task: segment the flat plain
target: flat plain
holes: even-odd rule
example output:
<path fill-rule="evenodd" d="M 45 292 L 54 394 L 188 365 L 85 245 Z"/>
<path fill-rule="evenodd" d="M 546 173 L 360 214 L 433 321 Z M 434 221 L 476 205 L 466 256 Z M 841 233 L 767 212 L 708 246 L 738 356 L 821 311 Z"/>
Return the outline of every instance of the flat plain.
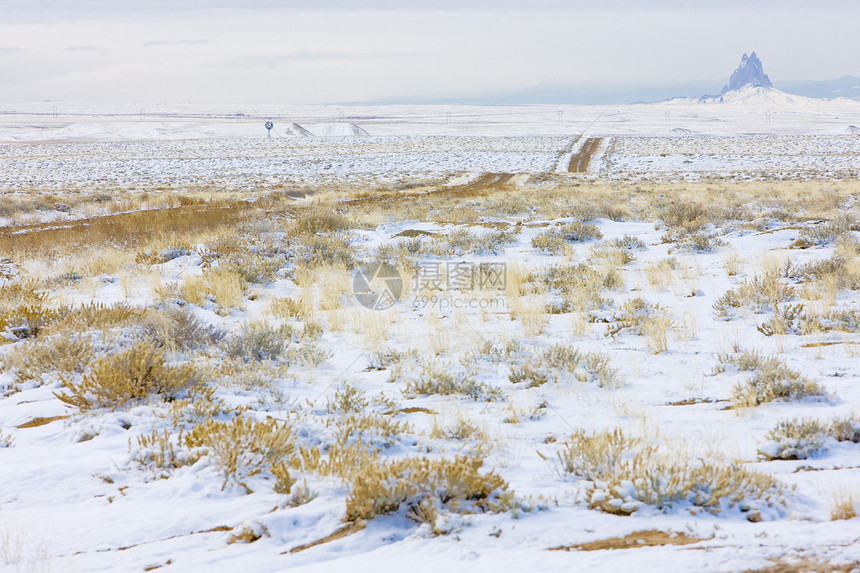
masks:
<path fill-rule="evenodd" d="M 409 563 L 413 570 L 616 570 L 781 571 L 853 571 L 859 566 L 857 514 L 860 509 L 860 214 L 860 103 L 758 100 L 717 105 L 687 102 L 606 108 L 261 108 L 233 117 L 233 110 L 64 108 L 57 113 L 34 104 L 0 110 L 0 472 L 0 571 L 358 570 Z M 273 138 L 261 125 L 275 117 Z"/>

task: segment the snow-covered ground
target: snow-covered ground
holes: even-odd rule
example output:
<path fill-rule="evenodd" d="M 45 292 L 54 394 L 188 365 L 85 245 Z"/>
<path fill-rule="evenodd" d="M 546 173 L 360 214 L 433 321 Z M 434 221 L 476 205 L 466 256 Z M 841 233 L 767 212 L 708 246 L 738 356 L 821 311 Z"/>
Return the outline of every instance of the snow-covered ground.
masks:
<path fill-rule="evenodd" d="M 213 296 L 180 306 L 234 338 L 254 320 L 299 324 L 271 313 L 273 299 L 314 299 L 324 362 L 242 374 L 212 384 L 216 398 L 256 420 L 287 420 L 301 446 L 331 445 L 343 422 L 329 401 L 347 386 L 361 389 L 373 412 L 412 426 L 390 441 L 367 437 L 388 460 L 411 456 L 447 457 L 477 452 L 485 459 L 481 472 L 494 471 L 508 482 L 519 504 L 504 512 L 441 515 L 442 536 L 408 518 L 405 508 L 372 519 L 351 534 L 310 547 L 343 528 L 348 485 L 334 477 L 292 470 L 314 495 L 300 505 L 273 491 L 267 472 L 248 478 L 253 494 L 224 479 L 213 455 L 164 473 L 140 462 L 140 437 L 167 430 L 178 450 L 193 409 L 178 414 L 169 402 L 78 412 L 56 397 L 68 391 L 55 372 L 13 387 L 15 369 L 0 372 L 0 571 L 318 571 L 391 569 L 473 571 L 742 571 L 766 568 L 781 559 L 860 564 L 859 519 L 830 520 L 835 502 L 849 497 L 860 512 L 860 444 L 830 438 L 809 459 L 764 461 L 768 433 L 780 420 L 856 418 L 860 403 L 860 333 L 835 331 L 766 335 L 759 327 L 780 309 L 741 309 L 727 318 L 714 309 L 723 293 L 770 272 L 795 289 L 791 302 L 813 310 L 856 311 L 860 292 L 823 282 L 818 293 L 805 291 L 796 269 L 832 257 L 839 247 L 828 241 L 805 249 L 792 248 L 805 229 L 812 234 L 823 224 L 815 220 L 789 225 L 767 218 L 704 229 L 720 235 L 710 249 L 686 250 L 665 238 L 666 229 L 642 210 L 592 221 L 603 238 L 568 244 L 569 253 L 552 255 L 535 247 L 533 240 L 549 229 L 578 220 L 570 215 L 589 194 L 589 183 L 623 185 L 623 179 L 825 179 L 833 189 L 858 179 L 860 140 L 848 127 L 860 124 L 860 103 L 807 102 L 751 95 L 748 103 L 676 101 L 642 106 L 531 108 L 394 107 L 378 108 L 249 108 L 231 120 L 235 107 L 203 110 L 192 106 L 91 106 L 45 103 L 0 108 L 0 189 L 17 198 L 34 188 L 94 192 L 205 185 L 239 189 L 287 182 L 312 186 L 338 180 L 379 184 L 405 176 L 442 177 L 448 190 L 480 173 L 556 174 L 584 137 L 605 137 L 588 175 L 571 175 L 570 201 L 553 218 L 519 214 L 454 225 L 462 214 L 443 214 L 436 220 L 386 220 L 384 212 L 346 230 L 363 261 L 372 259 L 380 248 L 465 229 L 475 234 L 506 231 L 510 241 L 492 253 L 419 258 L 422 265 L 504 263 L 507 280 L 583 262 L 602 272 L 616 265 L 620 280 L 600 291 L 608 299 L 590 313 L 543 313 L 554 294 L 504 293 L 482 298 L 467 289 L 430 293 L 408 288 L 397 305 L 386 311 L 365 310 L 348 290 L 323 309 L 327 288 L 338 289 L 344 277 L 333 275 L 308 289 L 291 272 L 289 237 L 273 228 L 288 216 L 257 221 L 255 253 L 272 251 L 283 264 L 272 281 L 252 285 L 238 308 L 218 313 Z M 615 429 L 640 436 L 675 460 L 740 464 L 781 481 L 785 504 L 739 499 L 705 510 L 686 499 L 661 509 L 631 497 L 635 513 L 623 517 L 588 508 L 597 485 L 560 470 L 558 454 L 572 433 Z M 31 277 L 46 280 L 56 305 L 126 302 L 134 306 L 179 307 L 174 294 L 211 264 L 209 247 L 177 244 L 175 256 L 149 264 L 137 261 L 107 272 L 79 269 L 85 276 L 46 276 L 57 262 L 0 253 L 0 288 Z M 765 403 L 753 408 L 727 409 L 734 388 L 752 375 L 724 359 L 745 350 L 778 357 L 792 370 L 824 386 L 827 396 Z M 535 387 L 510 381 L 513 371 L 558 344 L 606 356 L 618 379 L 604 388 L 580 368 Z M 418 354 L 424 361 L 500 393 L 493 401 L 475 400 L 461 394 L 409 395 L 410 361 L 381 367 L 371 357 L 381 347 Z M 660 333 L 608 332 L 625 303 L 638 298 L 667 310 L 666 348 L 654 350 Z M 549 551 L 648 530 L 683 533 L 696 543 L 590 551 Z M 563 179 L 545 185 L 523 178 L 511 180 L 509 202 L 529 204 Z M 111 353 L 137 335 L 131 330 L 88 334 L 94 347 Z M 616 240 L 631 245 L 634 259 L 622 265 L 600 253 Z M 211 355 L 174 353 L 209 365 L 225 358 L 223 347 L 214 343 Z M 0 361 L 34 340 L 18 340 L 7 331 Z M 834 205 L 854 218 L 857 197 L 849 191 Z M 245 528 L 260 538 L 251 543 L 227 543 Z M 662 202 L 680 186 L 666 183 L 652 195 Z M 291 121 L 315 135 L 284 135 Z M 275 117 L 275 135 L 268 140 L 262 122 Z M 860 238 L 849 220 L 841 239 Z M 501 359 L 492 357 L 512 341 L 518 344 Z M 297 209 L 313 207 L 314 197 L 296 202 Z M 334 205 L 350 218 L 349 205 Z"/>
<path fill-rule="evenodd" d="M 35 188 L 88 189 L 100 184 L 135 190 L 164 186 L 184 186 L 207 180 L 229 188 L 249 188 L 261 182 L 304 185 L 331 182 L 393 181 L 405 176 L 433 178 L 452 173 L 534 173 L 566 170 L 566 162 L 583 137 L 606 137 L 590 171 L 621 178 L 633 174 L 659 179 L 788 177 L 795 178 L 855 178 L 860 160 L 860 103 L 849 100 L 819 101 L 773 92 L 751 92 L 720 103 L 683 100 L 628 106 L 555 106 L 467 107 L 463 106 L 315 107 L 251 106 L 238 113 L 235 107 L 205 108 L 190 106 L 101 106 L 52 103 L 0 106 L 0 189 Z M 271 118 L 275 124 L 269 140 L 264 123 Z"/>

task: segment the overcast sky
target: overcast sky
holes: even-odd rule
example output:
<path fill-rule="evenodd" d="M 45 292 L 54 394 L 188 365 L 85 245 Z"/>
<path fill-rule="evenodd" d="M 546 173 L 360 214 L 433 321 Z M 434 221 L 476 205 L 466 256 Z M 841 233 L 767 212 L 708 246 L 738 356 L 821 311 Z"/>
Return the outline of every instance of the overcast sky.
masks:
<path fill-rule="evenodd" d="M 544 83 L 610 82 L 680 82 L 707 79 L 726 81 L 744 52 L 757 51 L 771 80 L 819 80 L 860 74 L 860 2 L 856 0 L 751 0 L 565 1 L 543 0 L 437 0 L 430 2 L 403 0 L 209 0 L 0 0 L 0 101 L 100 101 L 309 104 L 367 100 L 412 95 L 428 98 L 500 92 Z"/>

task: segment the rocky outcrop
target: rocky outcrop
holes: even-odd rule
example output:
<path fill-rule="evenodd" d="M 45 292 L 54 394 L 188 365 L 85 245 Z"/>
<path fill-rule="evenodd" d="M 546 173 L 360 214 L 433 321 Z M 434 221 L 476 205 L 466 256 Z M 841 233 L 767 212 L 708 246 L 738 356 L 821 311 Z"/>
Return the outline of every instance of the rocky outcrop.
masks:
<path fill-rule="evenodd" d="M 769 78 L 764 72 L 762 63 L 754 51 L 751 55 L 743 54 L 741 62 L 739 66 L 732 74 L 728 85 L 724 86 L 721 93 L 724 94 L 729 91 L 736 90 L 748 85 L 755 87 L 771 88 L 772 84 Z"/>

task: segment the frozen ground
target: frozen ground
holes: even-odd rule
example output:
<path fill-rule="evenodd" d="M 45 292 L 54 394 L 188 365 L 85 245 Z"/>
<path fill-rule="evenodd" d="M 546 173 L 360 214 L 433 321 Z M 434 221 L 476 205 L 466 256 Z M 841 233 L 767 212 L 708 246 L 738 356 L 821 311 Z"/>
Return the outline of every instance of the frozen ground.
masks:
<path fill-rule="evenodd" d="M 663 289 L 650 287 L 643 271 L 649 263 L 667 258 L 669 247 L 650 223 L 597 221 L 606 241 L 631 235 L 647 245 L 624 271 L 626 287 L 612 294 L 618 304 L 637 295 L 670 309 L 679 327 L 670 337 L 668 353 L 652 354 L 644 336 L 607 337 L 605 324 L 591 324 L 585 333 L 573 334 L 569 315 L 552 315 L 540 336 L 528 335 L 503 306 L 490 312 L 416 305 L 417 295 L 410 291 L 386 319 L 395 321 L 386 343 L 401 349 L 422 348 L 441 331 L 452 338 L 438 359 L 456 368 L 457 340 L 521 340 L 524 352 L 537 352 L 557 343 L 574 344 L 579 350 L 606 353 L 624 382 L 619 388 L 601 388 L 572 379 L 535 388 L 509 383 L 507 364 L 481 363 L 477 380 L 502 390 L 508 403 L 477 402 L 461 396 L 427 396 L 404 400 L 400 385 L 387 382 L 388 372 L 369 371 L 364 334 L 347 330 L 323 334 L 322 343 L 336 354 L 316 370 L 296 369 L 274 389 L 236 385 L 219 388 L 217 395 L 233 406 L 248 405 L 256 416 L 291 420 L 305 403 L 316 406 L 300 423 L 306 440 L 328 439 L 324 403 L 345 382 L 359 387 L 370 396 L 383 393 L 401 405 L 440 413 L 440 420 L 422 413 L 397 415 L 416 429 L 385 451 L 394 456 L 432 445 L 434 451 L 453 455 L 474 446 L 473 441 L 414 437 L 465 418 L 486 432 L 492 448 L 485 465 L 501 474 L 522 499 L 543 499 L 542 508 L 511 514 L 465 516 L 448 523 L 454 533 L 437 537 L 399 515 L 375 518 L 362 532 L 291 555 L 288 550 L 323 538 L 342 526 L 344 486 L 328 479 L 313 483 L 319 497 L 293 509 L 257 479 L 249 496 L 233 485 L 222 492 L 218 471 L 204 461 L 178 470 L 168 479 L 157 479 L 133 461 L 135 439 L 168 425 L 163 408 L 146 406 L 67 417 L 36 428 L 15 429 L 33 419 L 70 414 L 53 393 L 61 390 L 57 383 L 25 389 L 0 400 L 1 429 L 15 440 L 13 447 L 0 449 L 3 470 L 0 502 L 4 534 L 20 541 L 20 563 L 6 566 L 7 571 L 138 571 L 157 566 L 176 571 L 223 571 L 330 570 L 398 565 L 408 554 L 414 570 L 433 571 L 441 567 L 482 571 L 571 570 L 666 570 L 738 571 L 765 566 L 768 558 L 809 555 L 839 561 L 860 560 L 857 521 L 828 521 L 833 496 L 860 479 L 857 444 L 832 442 L 822 453 L 802 461 L 754 462 L 765 433 L 780 419 L 809 416 L 826 420 L 851 414 L 860 403 L 858 335 L 765 337 L 755 330 L 765 317 L 749 313 L 733 321 L 715 320 L 712 303 L 729 288 L 754 275 L 762 256 L 786 256 L 799 265 L 829 256 L 829 249 L 788 251 L 798 232 L 734 233 L 723 238 L 729 243 L 713 254 L 679 255 L 677 276 Z M 691 456 L 735 456 L 795 487 L 783 508 L 764 509 L 764 521 L 752 524 L 735 507 L 711 516 L 684 503 L 663 512 L 644 506 L 631 517 L 611 516 L 584 508 L 582 484 L 560 472 L 553 459 L 558 445 L 575 427 L 591 431 L 615 427 L 649 432 L 686 449 Z M 789 365 L 826 386 L 835 396 L 826 401 L 773 402 L 743 413 L 725 409 L 732 385 L 747 377 L 737 370 L 714 375 L 719 353 L 730 352 L 733 345 L 787 357 Z M 690 546 L 587 552 L 552 552 L 548 549 L 651 529 L 680 532 L 705 540 Z M 195 311 L 202 319 L 234 332 L 246 321 L 263 315 L 267 300 L 299 292 L 290 280 L 254 289 L 256 299 L 224 318 L 202 308 Z M 537 221 L 499 256 L 466 258 L 466 262 L 499 261 L 540 269 L 563 260 L 536 252 L 529 243 L 546 221 Z M 68 300 L 145 302 L 146 286 L 133 287 L 139 294 L 128 299 L 119 283 L 107 280 L 100 286 L 64 290 Z M 404 230 L 441 231 L 436 225 L 402 223 L 364 233 L 363 247 L 370 251 Z M 267 532 L 254 544 L 226 544 L 231 534 L 245 524 Z M 192 254 L 169 262 L 170 275 L 198 271 L 200 258 Z M 747 265 L 738 277 L 727 277 L 722 262 L 730 252 L 741 252 Z M 839 296 L 838 308 L 857 308 L 858 294 Z M 586 260 L 594 243 L 577 246 L 572 260 Z M 530 421 L 525 415 L 541 403 L 550 404 L 540 417 Z M 502 423 L 512 407 L 520 411 L 522 422 Z M 438 315 L 438 331 L 427 330 L 427 313 Z M 442 299 L 457 300 L 459 293 L 444 293 Z M 350 300 L 342 312 L 358 306 Z"/>
<path fill-rule="evenodd" d="M 531 246 L 534 236 L 571 218 L 484 221 L 469 228 L 480 235 L 489 227 L 519 234 L 498 253 L 444 258 L 443 263 L 502 263 L 528 271 L 595 260 L 594 247 L 631 236 L 644 244 L 622 271 L 623 285 L 607 291 L 616 309 L 637 296 L 671 311 L 666 352 L 653 353 L 648 336 L 628 333 L 607 337 L 609 310 L 589 324 L 578 324 L 570 314 L 551 314 L 536 333 L 506 298 L 492 309 L 452 308 L 465 295 L 452 291 L 429 301 L 410 290 L 393 310 L 373 314 L 345 296 L 336 311 L 319 311 L 326 328 L 318 341 L 332 356 L 315 368 L 296 366 L 262 386 L 240 379 L 217 385 L 216 396 L 232 407 L 245 406 L 254 419 L 290 420 L 305 445 L 332 442 L 337 419 L 325 404 L 346 383 L 393 400 L 401 411 L 390 417 L 413 427 L 384 448 L 385 456 L 428 455 L 449 457 L 482 447 L 480 438 L 446 436 L 461 420 L 477 428 L 487 446 L 484 471 L 496 471 L 524 503 L 516 512 L 445 516 L 446 535 L 437 536 L 399 511 L 370 520 L 362 531 L 296 552 L 289 551 L 324 539 L 343 527 L 347 486 L 335 478 L 309 478 L 316 498 L 294 508 L 272 490 L 266 475 L 252 478 L 252 495 L 233 483 L 224 489 L 220 472 L 209 457 L 177 469 L 166 479 L 136 463 L 138 437 L 171 428 L 169 404 L 75 413 L 54 395 L 64 388 L 55 374 L 0 397 L 0 461 L 0 571 L 326 571 L 391 569 L 473 571 L 742 571 L 766 568 L 782 558 L 841 564 L 860 562 L 858 519 L 830 520 L 834 501 L 847 492 L 859 499 L 860 445 L 832 440 L 807 460 L 762 461 L 756 453 L 779 420 L 810 417 L 827 422 L 860 409 L 860 334 L 847 332 L 766 336 L 757 328 L 775 312 L 740 311 L 728 321 L 715 315 L 714 303 L 728 290 L 789 259 L 796 267 L 830 258 L 837 248 L 829 243 L 802 250 L 790 248 L 810 221 L 797 226 L 724 229 L 723 244 L 704 252 L 686 252 L 663 240 L 664 230 L 634 212 L 621 220 L 597 219 L 603 239 L 574 244 L 568 255 L 550 255 Z M 848 127 L 860 124 L 860 103 L 813 103 L 760 99 L 746 104 L 685 102 L 604 108 L 254 108 L 226 120 L 236 109 L 206 110 L 183 106 L 98 108 L 50 103 L 0 107 L 0 189 L 17 198 L 34 190 L 135 191 L 203 185 L 242 190 L 280 183 L 311 186 L 343 181 L 381 185 L 407 176 L 438 177 L 451 185 L 482 173 L 557 173 L 585 135 L 606 137 L 583 183 L 631 179 L 828 179 L 835 186 L 858 178 L 860 139 Z M 683 501 L 662 511 L 643 503 L 632 516 L 615 516 L 588 508 L 587 483 L 559 470 L 557 451 L 573 430 L 598 431 L 619 427 L 692 460 L 734 460 L 778 478 L 786 487 L 785 506 L 762 506 L 758 523 L 736 504 L 710 513 Z M 452 372 L 462 370 L 461 359 L 481 342 L 520 341 L 519 360 L 561 343 L 608 356 L 622 383 L 605 389 L 574 375 L 533 388 L 510 382 L 511 364 L 473 357 L 474 380 L 500 390 L 504 401 L 477 401 L 461 395 L 405 396 L 402 381 L 389 382 L 390 371 L 371 369 L 369 329 L 398 351 L 416 349 Z M 159 287 L 201 275 L 206 250 L 196 245 L 152 269 L 57 281 L 51 294 L 66 304 L 127 302 L 138 307 L 155 304 Z M 719 357 L 738 348 L 781 356 L 789 367 L 826 387 L 828 398 L 773 402 L 741 410 L 725 410 L 734 386 L 750 376 L 734 367 L 718 373 Z M 190 307 L 198 318 L 235 336 L 248 321 L 273 318 L 268 308 L 274 298 L 304 296 L 286 272 L 277 281 L 253 286 L 240 307 L 222 317 L 209 300 Z M 361 253 L 369 258 L 382 245 L 406 242 L 401 233 L 450 233 L 455 226 L 444 221 L 390 221 L 350 232 Z M 686 534 L 700 541 L 691 544 L 590 551 L 548 551 L 653 529 Z M 339 137 L 267 137 L 260 123 L 270 116 L 285 126 L 290 122 Z M 830 303 L 838 310 L 857 310 L 860 290 L 839 290 Z M 653 281 L 647 269 L 673 256 L 675 261 L 665 280 Z M 245 526 L 262 534 L 254 543 L 227 543 Z M 344 137 L 346 123 L 361 126 L 370 136 Z M 512 184 L 512 192 L 532 199 L 523 177 Z M 0 390 L 10 389 L 15 372 L 0 373 Z M 35 276 L 57 261 L 30 262 Z M 739 273 L 728 274 L 726 260 L 738 257 Z M 1 357 L 27 340 L 0 346 Z M 261 240 L 277 242 L 284 236 L 265 232 Z M 825 303 L 802 300 L 813 309 Z"/>
<path fill-rule="evenodd" d="M 237 113 L 234 108 L 202 108 L 191 106 L 92 106 L 56 103 L 0 106 L 0 189 L 89 189 L 101 185 L 131 190 L 189 186 L 204 181 L 233 189 L 246 189 L 262 184 L 300 185 L 351 182 L 395 182 L 404 178 L 436 178 L 454 173 L 537 173 L 563 170 L 584 136 L 606 138 L 589 171 L 618 178 L 692 179 L 717 178 L 855 178 L 860 160 L 860 103 L 844 99 L 829 102 L 752 93 L 744 100 L 719 103 L 678 100 L 663 103 L 622 106 L 517 106 L 497 108 L 466 107 L 398 106 L 373 108 L 256 106 Z M 267 139 L 264 124 L 270 118 L 274 120 L 273 138 Z"/>

